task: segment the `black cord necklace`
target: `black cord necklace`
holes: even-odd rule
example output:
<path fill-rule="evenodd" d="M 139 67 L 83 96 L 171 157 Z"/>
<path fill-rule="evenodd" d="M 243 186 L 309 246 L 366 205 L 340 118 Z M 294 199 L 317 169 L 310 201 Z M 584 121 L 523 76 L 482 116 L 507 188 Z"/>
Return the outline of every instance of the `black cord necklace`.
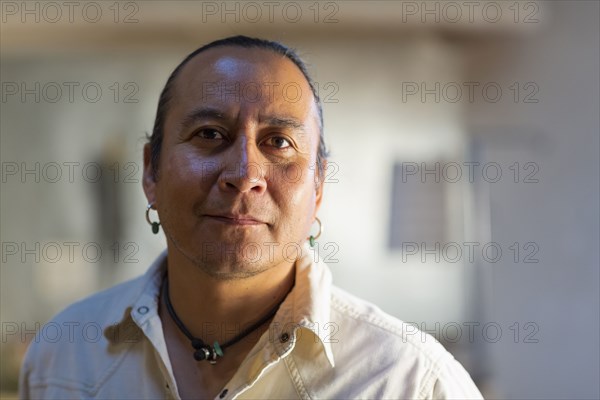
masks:
<path fill-rule="evenodd" d="M 193 356 L 196 361 L 208 360 L 212 364 L 216 364 L 217 357 L 223 357 L 225 349 L 237 343 L 266 322 L 273 317 L 276 313 L 283 300 L 274 307 L 268 314 L 233 338 L 221 345 L 216 340 L 212 346 L 205 343 L 201 338 L 197 338 L 193 336 L 177 315 L 170 300 L 168 285 L 168 280 L 166 277 L 163 285 L 165 304 L 168 311 L 171 317 L 178 327 L 191 342 L 192 347 L 195 349 Z"/>

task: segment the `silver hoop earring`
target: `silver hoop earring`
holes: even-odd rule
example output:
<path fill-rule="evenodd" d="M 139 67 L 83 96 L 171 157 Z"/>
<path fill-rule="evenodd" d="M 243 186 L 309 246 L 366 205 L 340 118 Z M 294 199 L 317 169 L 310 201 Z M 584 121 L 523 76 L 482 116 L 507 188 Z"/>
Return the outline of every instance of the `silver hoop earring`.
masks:
<path fill-rule="evenodd" d="M 150 219 L 150 211 L 153 207 L 153 203 L 148 203 L 145 214 L 146 220 L 151 226 L 152 232 L 156 235 L 159 231 L 160 222 L 152 222 Z"/>
<path fill-rule="evenodd" d="M 318 222 L 319 226 L 319 230 L 316 236 L 310 235 L 307 239 L 309 242 L 311 247 L 314 247 L 316 238 L 319 238 L 323 231 L 323 226 L 319 218 L 317 217 L 315 217 L 315 221 Z"/>

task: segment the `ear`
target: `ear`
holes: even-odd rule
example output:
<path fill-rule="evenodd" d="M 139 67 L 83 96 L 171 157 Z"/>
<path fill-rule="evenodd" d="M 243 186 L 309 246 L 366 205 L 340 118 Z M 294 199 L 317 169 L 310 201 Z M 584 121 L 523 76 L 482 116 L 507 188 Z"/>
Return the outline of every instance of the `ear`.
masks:
<path fill-rule="evenodd" d="M 315 206 L 313 218 L 318 214 L 322 200 L 324 187 L 325 179 L 327 168 L 327 160 L 323 160 L 323 172 L 317 171 L 318 175 L 318 182 L 316 188 Z"/>
<path fill-rule="evenodd" d="M 144 145 L 143 154 L 143 177 L 142 181 L 143 189 L 149 204 L 152 204 L 156 202 L 156 182 L 152 164 L 152 160 L 151 147 L 149 143 Z"/>

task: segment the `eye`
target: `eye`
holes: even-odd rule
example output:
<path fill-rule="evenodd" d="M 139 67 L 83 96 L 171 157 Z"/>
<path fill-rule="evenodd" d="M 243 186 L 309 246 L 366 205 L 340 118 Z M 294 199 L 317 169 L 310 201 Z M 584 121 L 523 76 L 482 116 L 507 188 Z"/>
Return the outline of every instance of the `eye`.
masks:
<path fill-rule="evenodd" d="M 291 144 L 288 140 L 283 137 L 277 136 L 276 136 L 268 138 L 264 143 L 268 145 L 279 149 L 283 149 L 287 148 L 291 146 Z"/>
<path fill-rule="evenodd" d="M 202 139 L 209 140 L 223 140 L 224 138 L 223 134 L 218 131 L 214 129 L 208 128 L 204 129 L 202 129 L 196 132 L 196 136 Z"/>

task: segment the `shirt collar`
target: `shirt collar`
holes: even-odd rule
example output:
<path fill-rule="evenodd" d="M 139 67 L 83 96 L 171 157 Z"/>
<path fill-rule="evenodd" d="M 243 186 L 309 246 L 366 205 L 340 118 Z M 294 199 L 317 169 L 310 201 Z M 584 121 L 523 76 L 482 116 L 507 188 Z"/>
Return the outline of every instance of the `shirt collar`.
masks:
<path fill-rule="evenodd" d="M 330 316 L 330 306 L 332 279 L 329 269 L 314 250 L 305 244 L 302 255 L 296 262 L 296 285 L 291 294 L 294 303 L 293 320 L 305 329 L 309 330 L 319 338 L 325 354 L 331 366 L 335 366 L 331 344 L 333 327 Z"/>
<path fill-rule="evenodd" d="M 133 286 L 135 289 L 122 303 L 124 307 L 113 321 L 117 320 L 118 322 L 107 327 L 104 331 L 104 336 L 113 344 L 120 342 L 130 342 L 134 340 L 139 340 L 143 334 L 140 328 L 150 317 L 158 315 L 158 298 L 161 285 L 166 270 L 167 250 L 164 250 L 155 260 L 148 269 L 145 274 L 136 279 L 140 284 Z"/>
<path fill-rule="evenodd" d="M 281 351 L 289 351 L 293 346 L 299 330 L 315 335 L 319 340 L 323 351 L 330 365 L 334 367 L 334 359 L 331 344 L 333 327 L 330 320 L 331 274 L 327 266 L 312 249 L 306 245 L 301 248 L 301 254 L 296 262 L 294 287 L 280 307 L 271 324 L 270 331 L 278 337 L 284 334 L 290 335 L 289 346 L 285 346 Z M 140 279 L 139 289 L 132 293 L 123 310 L 118 323 L 111 325 L 104 330 L 105 337 L 111 342 L 138 340 L 143 334 L 139 328 L 150 318 L 158 314 L 158 299 L 161 285 L 166 269 L 167 251 L 165 250 L 157 258 L 146 272 Z"/>

